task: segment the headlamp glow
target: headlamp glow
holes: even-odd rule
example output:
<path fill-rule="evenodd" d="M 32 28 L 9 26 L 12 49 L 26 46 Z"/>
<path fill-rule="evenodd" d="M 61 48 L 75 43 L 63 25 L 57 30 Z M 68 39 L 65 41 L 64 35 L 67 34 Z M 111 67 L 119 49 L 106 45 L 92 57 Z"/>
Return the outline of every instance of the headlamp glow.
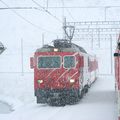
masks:
<path fill-rule="evenodd" d="M 54 52 L 58 52 L 58 49 L 56 48 L 54 48 Z"/>
<path fill-rule="evenodd" d="M 74 79 L 70 79 L 70 83 L 74 83 L 76 81 Z"/>
<path fill-rule="evenodd" d="M 43 83 L 43 80 L 38 80 L 36 81 L 40 84 Z"/>

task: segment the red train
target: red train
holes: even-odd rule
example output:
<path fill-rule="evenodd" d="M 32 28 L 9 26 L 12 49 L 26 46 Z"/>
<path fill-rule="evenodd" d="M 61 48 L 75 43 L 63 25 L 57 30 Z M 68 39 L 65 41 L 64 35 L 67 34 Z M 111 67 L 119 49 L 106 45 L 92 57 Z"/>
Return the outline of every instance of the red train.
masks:
<path fill-rule="evenodd" d="M 115 66 L 115 77 L 116 81 L 115 79 L 115 85 L 117 96 L 118 112 L 118 120 L 120 120 L 120 35 L 117 43 L 117 45 L 116 50 L 114 54 Z"/>
<path fill-rule="evenodd" d="M 34 68 L 34 85 L 35 95 L 37 98 L 37 103 L 44 103 L 55 104 L 59 105 L 72 104 L 76 102 L 81 98 L 83 97 L 83 94 L 87 92 L 92 83 L 96 80 L 97 76 L 98 63 L 96 57 L 88 54 L 87 53 L 83 48 L 73 43 L 71 43 L 67 40 L 62 39 L 58 39 L 53 41 L 53 45 L 45 45 L 41 48 L 37 49 L 33 57 L 30 58 L 31 64 L 31 68 Z"/>

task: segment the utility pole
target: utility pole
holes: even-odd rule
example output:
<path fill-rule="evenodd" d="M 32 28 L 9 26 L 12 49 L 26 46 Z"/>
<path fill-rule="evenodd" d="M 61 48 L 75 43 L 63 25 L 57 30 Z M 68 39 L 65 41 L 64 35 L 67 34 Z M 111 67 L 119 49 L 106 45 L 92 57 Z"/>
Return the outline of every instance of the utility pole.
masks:
<path fill-rule="evenodd" d="M 49 5 L 48 0 L 46 2 L 46 6 L 47 10 L 49 6 L 48 3 Z"/>
<path fill-rule="evenodd" d="M 91 48 L 93 51 L 93 34 L 91 34 Z"/>
<path fill-rule="evenodd" d="M 107 7 L 105 7 L 104 14 L 104 18 L 106 22 L 107 9 Z"/>
<path fill-rule="evenodd" d="M 110 52 L 111 64 L 111 74 L 113 74 L 113 59 L 112 46 L 112 35 L 110 35 Z"/>
<path fill-rule="evenodd" d="M 104 18 L 106 22 L 107 20 L 107 9 L 112 7 L 108 6 L 106 6 L 104 9 Z"/>
<path fill-rule="evenodd" d="M 66 17 L 63 16 L 63 39 L 66 39 L 66 35 L 65 31 L 66 27 Z"/>
<path fill-rule="evenodd" d="M 21 39 L 21 75 L 24 76 L 24 72 L 23 59 L 23 39 Z"/>
<path fill-rule="evenodd" d="M 42 33 L 42 46 L 44 46 L 44 33 Z"/>
<path fill-rule="evenodd" d="M 98 27 L 98 46 L 100 49 L 100 29 Z"/>

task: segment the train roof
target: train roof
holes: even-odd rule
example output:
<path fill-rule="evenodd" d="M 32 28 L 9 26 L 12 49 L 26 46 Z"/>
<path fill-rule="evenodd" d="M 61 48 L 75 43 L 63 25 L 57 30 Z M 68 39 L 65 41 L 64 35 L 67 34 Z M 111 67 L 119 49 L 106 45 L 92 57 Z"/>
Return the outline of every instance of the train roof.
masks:
<path fill-rule="evenodd" d="M 53 51 L 53 48 L 58 48 L 60 52 L 78 52 L 87 53 L 83 48 L 73 43 L 70 43 L 70 41 L 65 39 L 57 39 L 52 42 L 54 44 L 52 45 L 45 45 L 41 48 L 39 48 L 35 51 L 38 52 L 49 52 Z"/>

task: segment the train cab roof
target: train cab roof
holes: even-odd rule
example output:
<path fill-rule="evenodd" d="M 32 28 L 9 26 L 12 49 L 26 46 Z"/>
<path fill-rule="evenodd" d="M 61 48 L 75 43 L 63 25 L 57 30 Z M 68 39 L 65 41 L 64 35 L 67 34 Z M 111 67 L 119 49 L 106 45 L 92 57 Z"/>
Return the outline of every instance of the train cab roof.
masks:
<path fill-rule="evenodd" d="M 57 39 L 51 42 L 54 44 L 50 45 L 45 45 L 41 48 L 39 48 L 35 51 L 38 52 L 54 52 L 54 49 L 58 50 L 58 52 L 78 52 L 87 53 L 83 48 L 73 43 L 72 44 L 69 40 L 63 39 Z"/>

